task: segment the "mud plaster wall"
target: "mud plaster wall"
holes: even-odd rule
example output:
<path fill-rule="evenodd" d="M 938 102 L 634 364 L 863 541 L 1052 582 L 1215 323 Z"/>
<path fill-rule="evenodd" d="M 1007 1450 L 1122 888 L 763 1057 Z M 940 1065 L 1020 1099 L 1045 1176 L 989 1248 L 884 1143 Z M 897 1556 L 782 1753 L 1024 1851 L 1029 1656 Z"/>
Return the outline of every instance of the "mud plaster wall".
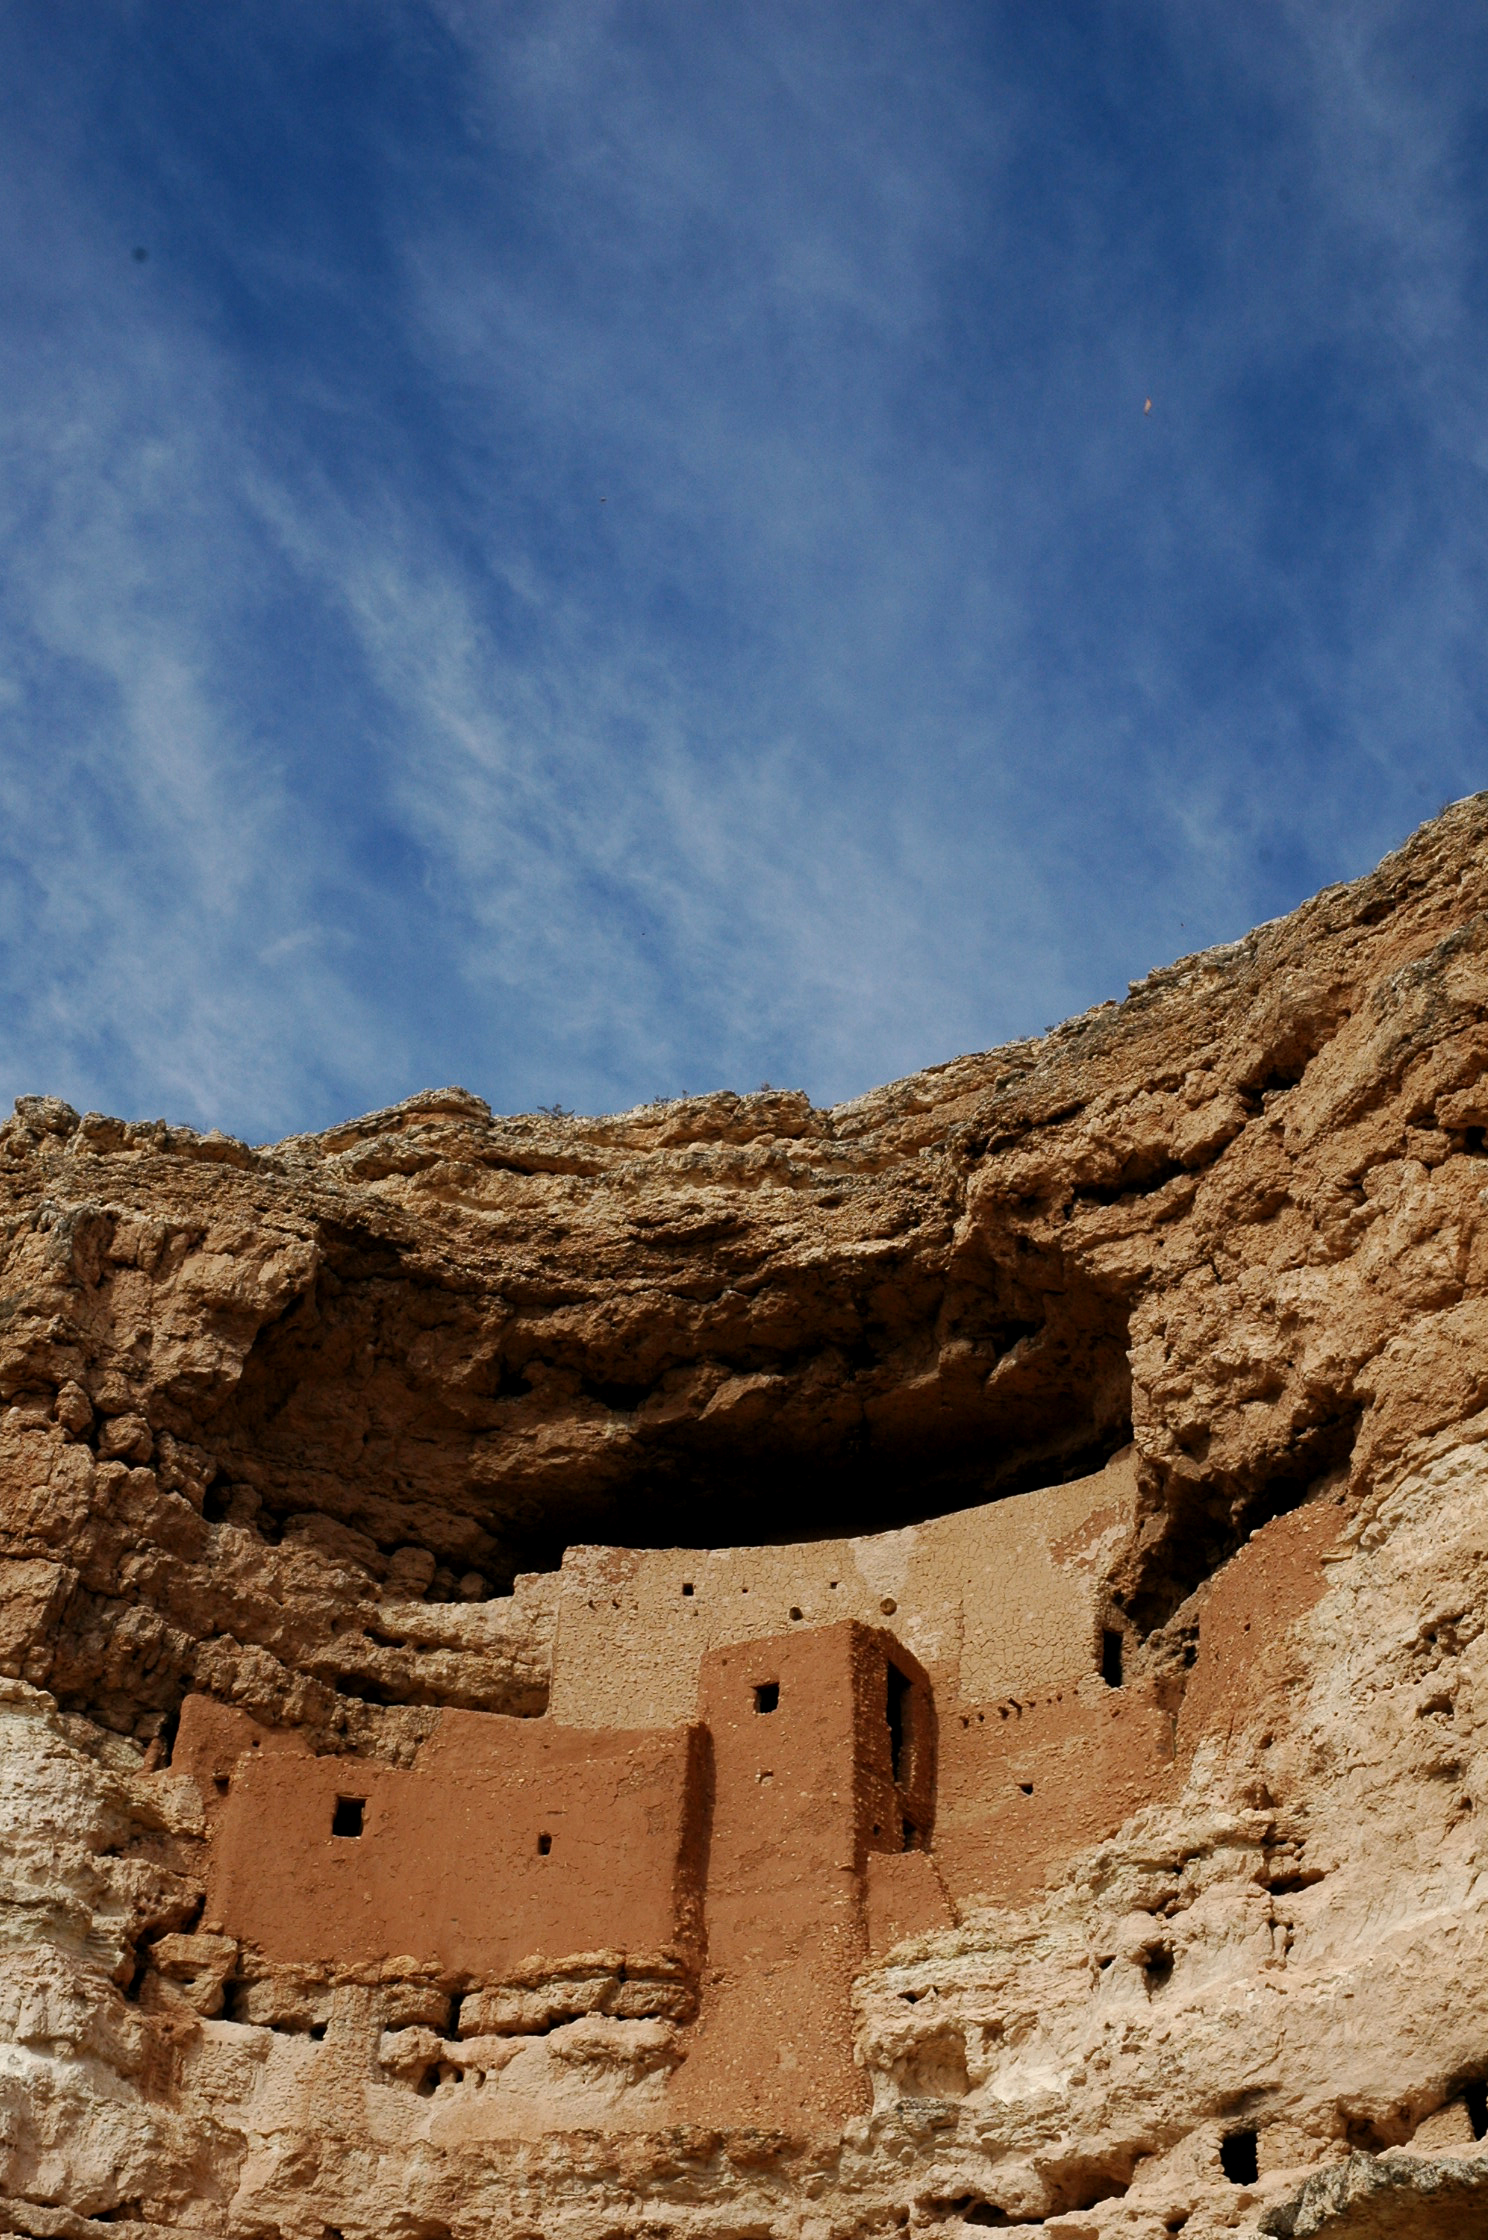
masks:
<path fill-rule="evenodd" d="M 700 1892 L 703 1768 L 696 1732 L 579 1734 L 541 1722 L 446 1711 L 412 1769 L 249 1747 L 246 1734 L 214 1822 L 206 1926 L 250 1943 L 270 1961 L 330 1968 L 377 1964 L 393 1953 L 452 1974 L 500 1978 L 529 1957 L 617 1947 L 645 1954 L 672 1945 L 692 1929 Z M 189 1769 L 220 1756 L 210 1718 L 189 1701 L 174 1763 Z M 338 1799 L 351 1806 L 355 1833 L 335 1833 Z"/>
<path fill-rule="evenodd" d="M 619 1701 L 648 1724 L 669 1724 L 696 1716 L 701 1660 L 713 1648 L 847 1619 L 889 1628 L 929 1672 L 943 1707 L 1051 1691 L 1100 1672 L 1102 1626 L 1113 1623 L 1102 1587 L 1115 1551 L 1131 1538 L 1137 1494 L 1134 1458 L 1129 1450 L 1094 1475 L 882 1534 L 771 1547 L 663 1551 L 581 1546 L 566 1552 L 560 1576 L 549 1713 L 559 1724 L 603 1726 Z"/>
<path fill-rule="evenodd" d="M 253 1967 L 300 1969 L 323 1979 L 375 1982 L 392 1972 L 450 1993 L 586 1966 L 591 1976 L 681 1959 L 693 1974 L 705 1952 L 701 2014 L 674 2090 L 677 2120 L 844 2118 L 867 2102 L 852 2058 L 851 1986 L 870 1949 L 866 1869 L 870 1853 L 931 1848 L 935 1789 L 935 1714 L 925 1673 L 889 1635 L 846 1622 L 709 1653 L 698 1691 L 706 1725 L 651 1734 L 586 1731 L 461 1712 L 445 1714 L 411 1770 L 312 1754 L 294 1737 L 259 1733 L 245 1717 L 196 1697 L 187 1701 L 172 1767 L 197 1781 L 211 1836 L 204 1935 L 251 1951 Z"/>
<path fill-rule="evenodd" d="M 706 1903 L 707 1963 L 696 2039 L 673 2087 L 678 2115 L 696 2120 L 774 2123 L 844 2117 L 867 2106 L 866 2084 L 853 2060 L 852 1983 L 868 1956 L 865 1871 L 870 1852 L 899 1849 L 905 1802 L 925 1821 L 933 1788 L 933 1739 L 924 1676 L 887 1637 L 850 1623 L 716 1650 L 704 1659 L 698 1696 L 715 1754 L 712 1829 Z M 891 1653 L 920 1685 L 919 1728 L 902 1792 L 894 1784 L 885 1714 L 885 1667 Z M 775 1708 L 759 1710 L 762 1687 Z"/>

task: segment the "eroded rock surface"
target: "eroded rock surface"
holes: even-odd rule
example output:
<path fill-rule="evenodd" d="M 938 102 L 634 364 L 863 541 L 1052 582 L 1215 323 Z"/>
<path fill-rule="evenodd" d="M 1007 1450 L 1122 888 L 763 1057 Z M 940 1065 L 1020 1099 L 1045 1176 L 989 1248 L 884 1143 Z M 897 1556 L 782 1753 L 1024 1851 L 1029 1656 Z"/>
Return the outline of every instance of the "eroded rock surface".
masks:
<path fill-rule="evenodd" d="M 1456 806 L 1373 874 L 1033 1042 L 954 1062 L 825 1113 L 787 1092 L 697 1098 L 613 1118 L 496 1117 L 464 1091 L 435 1092 L 325 1134 L 261 1149 L 24 1097 L 0 1135 L 0 1845 L 0 2214 L 20 2232 L 532 2236 L 817 2240 L 991 2226 L 1066 2238 L 1488 2232 L 1488 1954 L 1481 1865 L 1488 1538 L 1488 798 Z M 418 1951 L 291 1968 L 209 1913 L 216 1825 L 245 1743 L 404 1779 L 437 1753 L 445 1715 L 547 1721 L 566 1580 L 580 1581 L 603 1655 L 603 1580 L 614 1577 L 616 1663 L 642 1655 L 609 1550 L 755 1550 L 803 1636 L 832 1618 L 813 1565 L 772 1544 L 862 1542 L 851 1620 L 899 1633 L 934 1682 L 945 1774 L 997 1706 L 914 1637 L 864 1538 L 1094 1472 L 1129 1449 L 1130 1500 L 1050 1559 L 1083 1582 L 1093 1669 L 1069 1694 L 1010 1691 L 1027 1743 L 977 1849 L 975 1786 L 911 1832 L 942 1895 L 854 1961 L 846 2114 L 735 2120 L 686 2096 L 710 2000 L 706 1926 L 664 1950 L 534 1952 L 478 1981 Z M 223 1762 L 174 1755 L 186 1699 L 237 1725 Z M 1146 1755 L 1118 1760 L 1089 1741 L 1117 1684 Z M 706 1577 L 750 1583 L 732 1555 Z"/>

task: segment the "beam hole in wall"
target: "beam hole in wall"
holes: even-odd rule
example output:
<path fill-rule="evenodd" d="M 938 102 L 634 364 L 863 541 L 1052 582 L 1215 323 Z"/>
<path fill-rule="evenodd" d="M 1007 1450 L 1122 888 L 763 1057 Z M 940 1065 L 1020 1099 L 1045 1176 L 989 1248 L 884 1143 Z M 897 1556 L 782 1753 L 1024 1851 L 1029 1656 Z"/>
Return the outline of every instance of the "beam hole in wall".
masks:
<path fill-rule="evenodd" d="M 335 1837 L 348 1838 L 359 1838 L 363 1832 L 366 1799 L 349 1796 L 337 1796 L 334 1805 L 331 1834 Z"/>
<path fill-rule="evenodd" d="M 1108 1687 L 1119 1688 L 1123 1685 L 1123 1635 L 1119 1630 L 1105 1629 L 1102 1635 L 1101 1669 L 1102 1677 Z"/>
<path fill-rule="evenodd" d="M 538 1833 L 537 1842 L 537 1851 L 539 1855 L 545 1857 L 551 1854 L 553 1841 L 551 1833 L 547 1832 Z"/>
<path fill-rule="evenodd" d="M 789 1611 L 789 1618 L 791 1622 L 801 1622 L 803 1618 L 803 1612 L 801 1608 L 797 1606 L 792 1606 Z"/>
<path fill-rule="evenodd" d="M 681 1587 L 681 1594 L 685 1597 L 693 1597 L 695 1590 L 692 1582 L 684 1582 Z"/>
<path fill-rule="evenodd" d="M 1253 2186 L 1258 2181 L 1258 2133 L 1253 2129 L 1243 2129 L 1226 2134 L 1220 2145 L 1221 2166 L 1227 2179 L 1236 2186 Z"/>
<path fill-rule="evenodd" d="M 1019 1783 L 1018 1786 L 1023 1795 L 1031 1797 L 1034 1792 L 1034 1785 L 1030 1782 L 1028 1783 Z"/>
<path fill-rule="evenodd" d="M 777 1680 L 756 1685 L 754 1689 L 754 1706 L 757 1714 L 769 1714 L 775 1712 L 778 1707 L 780 1694 L 780 1685 Z"/>

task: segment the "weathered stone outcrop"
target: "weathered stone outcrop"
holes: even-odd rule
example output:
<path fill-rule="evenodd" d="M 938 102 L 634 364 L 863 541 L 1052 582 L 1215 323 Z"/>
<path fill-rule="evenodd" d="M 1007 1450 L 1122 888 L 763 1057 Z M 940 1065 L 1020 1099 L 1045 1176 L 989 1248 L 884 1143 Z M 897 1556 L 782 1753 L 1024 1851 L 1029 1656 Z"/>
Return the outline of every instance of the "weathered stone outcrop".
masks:
<path fill-rule="evenodd" d="M 102 2227 L 259 2235 L 832 2237 L 990 2225 L 1056 2235 L 1477 2234 L 1488 2228 L 1488 1946 L 1482 1866 L 1488 1504 L 1488 797 L 1452 808 L 1376 871 L 1035 1041 L 952 1063 L 824 1113 L 790 1092 L 708 1096 L 594 1121 L 555 1113 L 503 1120 L 457 1089 L 266 1149 L 23 1097 L 0 1135 L 0 1845 L 0 2225 L 75 2239 Z M 655 1948 L 534 1951 L 479 1969 L 422 1951 L 291 1961 L 210 1908 L 221 1811 L 250 1735 L 288 1762 L 368 1763 L 356 1804 L 444 1763 L 458 1721 L 562 1723 L 563 1598 L 592 1617 L 583 1701 L 594 1703 L 611 1579 L 618 1730 L 694 1717 L 626 1710 L 648 1679 L 643 1593 L 743 1592 L 754 1547 L 788 1629 L 873 1624 L 922 1659 L 942 1725 L 940 1820 L 915 1801 L 891 1873 L 859 1858 L 869 1941 L 857 1953 L 836 2118 L 803 2075 L 798 2119 L 734 2120 L 694 2095 L 712 2013 L 704 1895 Z M 996 1695 L 991 1655 L 935 1634 L 923 1597 L 884 1591 L 882 1533 L 1096 1472 L 1124 1451 L 1121 1501 L 1050 1541 L 1048 1562 L 1080 1588 L 1074 1664 Z M 175 1750 L 188 1700 L 238 1738 L 220 1761 Z M 694 1550 L 684 1579 L 604 1551 Z M 861 1550 L 819 1580 L 802 1542 Z M 932 1581 L 934 1536 L 891 1547 Z"/>

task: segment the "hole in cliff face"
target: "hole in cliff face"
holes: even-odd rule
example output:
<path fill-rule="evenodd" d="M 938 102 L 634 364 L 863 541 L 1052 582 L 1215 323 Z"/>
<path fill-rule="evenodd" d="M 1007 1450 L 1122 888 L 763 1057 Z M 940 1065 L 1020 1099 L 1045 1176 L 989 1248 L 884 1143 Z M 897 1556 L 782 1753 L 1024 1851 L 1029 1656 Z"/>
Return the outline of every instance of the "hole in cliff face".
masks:
<path fill-rule="evenodd" d="M 778 1707 L 780 1694 L 780 1686 L 778 1682 L 768 1682 L 757 1685 L 754 1689 L 754 1707 L 757 1714 L 769 1714 L 775 1712 Z"/>
<path fill-rule="evenodd" d="M 433 1278 L 402 1245 L 365 1228 L 321 1224 L 322 1263 L 312 1288 L 258 1335 L 232 1392 L 180 1430 L 218 1458 L 211 1516 L 232 1488 L 257 1488 L 251 1528 L 271 1543 L 289 1518 L 323 1517 L 366 1537 L 365 1569 L 379 1582 L 399 1548 L 426 1546 L 452 1582 L 474 1572 L 503 1592 L 517 1570 L 555 1569 L 566 1545 L 599 1541 L 640 1547 L 769 1544 L 888 1529 L 1095 1470 L 1131 1438 L 1125 1305 L 1048 1246 L 1023 1241 L 1015 1260 L 988 1243 L 959 1246 L 954 1268 L 908 1244 L 895 1268 L 816 1265 L 775 1271 L 758 1310 L 741 1291 L 707 1353 L 697 1351 L 688 1290 L 697 1245 L 650 1243 L 657 1311 L 632 1318 L 582 1314 L 568 1330 L 537 1308 L 517 1314 L 476 1276 L 462 1289 Z"/>
<path fill-rule="evenodd" d="M 1221 2141 L 1220 2160 L 1224 2174 L 1231 2183 L 1238 2186 L 1254 2186 L 1258 2180 L 1258 2133 L 1253 2129 L 1242 2129 L 1227 2134 Z"/>
<path fill-rule="evenodd" d="M 1468 2081 L 1464 2086 L 1462 2096 L 1466 2106 L 1474 2140 L 1482 2140 L 1488 2133 L 1488 2083 L 1481 2079 Z"/>
<path fill-rule="evenodd" d="M 1060 2216 L 1092 2209 L 1105 2202 L 1122 2198 L 1129 2189 L 1134 2157 L 1103 2163 L 1076 2158 L 1058 2168 L 1049 2170 L 1047 2177 L 1049 2215 Z"/>
<path fill-rule="evenodd" d="M 1102 1635 L 1101 1671 L 1103 1679 L 1108 1687 L 1119 1688 L 1123 1685 L 1123 1636 L 1119 1630 L 1105 1629 Z"/>
<path fill-rule="evenodd" d="M 334 1806 L 331 1832 L 333 1836 L 343 1838 L 360 1838 L 363 1832 L 365 1799 L 348 1796 L 337 1796 Z"/>
<path fill-rule="evenodd" d="M 553 1839 L 551 1833 L 543 1832 L 537 1836 L 537 1851 L 539 1856 L 547 1857 L 551 1854 L 553 1846 Z"/>
<path fill-rule="evenodd" d="M 1149 1993 L 1160 1991 L 1170 1982 L 1174 1971 L 1175 1957 L 1173 1949 L 1165 1944 L 1157 1944 L 1149 1949 L 1142 1961 L 1143 1976 Z"/>

